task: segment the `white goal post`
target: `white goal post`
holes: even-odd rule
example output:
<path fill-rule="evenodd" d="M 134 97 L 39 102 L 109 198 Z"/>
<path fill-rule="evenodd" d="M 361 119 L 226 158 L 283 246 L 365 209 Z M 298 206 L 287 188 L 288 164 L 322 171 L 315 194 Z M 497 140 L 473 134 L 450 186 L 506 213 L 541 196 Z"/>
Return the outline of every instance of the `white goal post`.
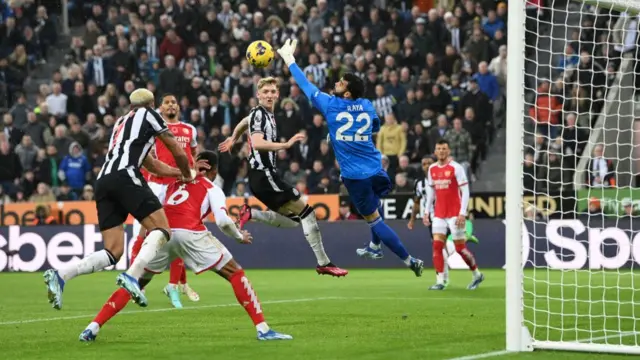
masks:
<path fill-rule="evenodd" d="M 640 227 L 640 214 L 624 214 L 627 208 L 640 212 L 640 189 L 635 193 L 634 181 L 638 173 L 640 157 L 634 155 L 640 147 L 640 126 L 635 125 L 635 81 L 636 59 L 640 53 L 640 0 L 542 0 L 542 10 L 533 51 L 527 27 L 533 16 L 527 0 L 508 1 L 508 58 L 506 128 L 506 237 L 506 351 L 520 352 L 541 349 L 632 354 L 640 354 L 640 272 L 633 271 L 640 263 Z M 538 117 L 539 84 L 548 82 L 552 85 L 562 76 L 566 83 L 582 62 L 580 49 L 575 59 L 568 48 L 575 44 L 582 50 L 582 32 L 595 34 L 593 44 L 598 48 L 591 56 L 605 56 L 604 84 L 596 84 L 595 75 L 591 84 L 581 84 L 590 90 L 583 93 L 580 84 L 554 95 L 568 102 L 572 97 L 589 101 L 586 112 L 578 100 L 575 110 L 566 105 L 552 110 L 545 118 L 558 125 L 551 126 L 531 117 L 530 107 Z M 522 201 L 525 191 L 535 197 L 561 198 L 575 205 L 571 211 L 549 218 L 554 209 L 542 209 Z M 579 152 L 563 143 L 567 116 L 571 116 L 588 139 Z M 526 176 L 524 158 L 529 149 L 534 153 L 533 188 L 526 188 L 522 181 Z M 592 153 L 604 148 L 604 156 L 592 155 L 604 164 L 615 164 L 601 173 L 590 174 Z M 608 21 L 588 21 L 600 13 L 616 22 L 619 13 L 628 19 L 621 28 Z M 579 18 L 579 23 L 565 23 L 558 30 L 557 19 Z M 555 160 L 562 164 L 558 181 L 551 170 Z M 525 217 L 528 208 L 545 214 L 540 217 Z M 625 179 L 620 182 L 601 179 L 598 174 L 613 174 L 613 179 Z M 545 145 L 526 148 L 532 139 Z M 635 230 L 628 220 L 637 215 Z M 601 70 L 596 63 L 590 70 L 594 74 Z M 604 211 L 605 204 L 614 211 Z M 569 155 L 573 164 L 566 165 Z"/>

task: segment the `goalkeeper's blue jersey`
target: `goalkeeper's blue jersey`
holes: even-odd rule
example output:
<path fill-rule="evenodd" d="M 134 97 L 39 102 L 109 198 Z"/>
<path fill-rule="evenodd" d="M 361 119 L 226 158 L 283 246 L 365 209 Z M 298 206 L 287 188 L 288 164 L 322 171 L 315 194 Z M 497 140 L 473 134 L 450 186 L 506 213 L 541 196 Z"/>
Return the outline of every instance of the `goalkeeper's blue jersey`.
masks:
<path fill-rule="evenodd" d="M 374 131 L 379 129 L 380 123 L 372 103 L 367 99 L 351 100 L 329 95 L 325 93 L 318 92 L 312 96 L 312 102 L 324 115 L 328 124 L 330 137 L 336 158 L 340 166 L 342 178 L 351 179 L 365 179 L 377 174 L 382 170 L 381 159 L 381 154 L 375 146 L 372 136 Z"/>

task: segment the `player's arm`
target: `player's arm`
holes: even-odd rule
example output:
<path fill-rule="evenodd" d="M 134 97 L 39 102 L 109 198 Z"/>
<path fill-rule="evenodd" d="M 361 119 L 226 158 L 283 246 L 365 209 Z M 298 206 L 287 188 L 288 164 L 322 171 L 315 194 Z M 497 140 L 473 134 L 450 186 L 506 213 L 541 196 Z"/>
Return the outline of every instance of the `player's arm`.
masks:
<path fill-rule="evenodd" d="M 239 242 L 243 242 L 245 239 L 243 234 L 236 226 L 232 219 L 228 215 L 226 207 L 226 199 L 222 190 L 217 187 L 213 187 L 208 190 L 208 195 L 209 205 L 215 218 L 216 224 L 223 233 Z"/>
<path fill-rule="evenodd" d="M 455 174 L 458 185 L 460 191 L 461 199 L 461 206 L 459 216 L 466 218 L 469 202 L 470 196 L 470 192 L 467 177 L 465 172 L 463 168 L 458 164 L 456 164 L 455 169 Z M 463 223 L 460 227 L 462 227 Z"/>
<path fill-rule="evenodd" d="M 429 170 L 428 175 L 426 191 L 426 202 L 423 217 L 423 223 L 428 226 L 430 225 L 430 215 L 429 211 L 434 207 L 432 205 L 435 199 L 435 193 L 433 181 L 430 171 Z"/>
<path fill-rule="evenodd" d="M 219 144 L 218 149 L 221 152 L 230 152 L 233 146 L 247 130 L 249 126 L 250 117 L 248 116 L 241 120 L 236 126 L 233 131 L 232 135 Z"/>
<path fill-rule="evenodd" d="M 149 123 L 155 132 L 155 136 L 162 141 L 165 146 L 172 154 L 183 177 L 189 179 L 191 178 L 191 171 L 187 155 L 168 128 L 161 116 L 153 109 L 149 109 L 146 117 L 145 115 L 145 120 Z"/>
<path fill-rule="evenodd" d="M 182 174 L 180 170 L 176 168 L 170 166 L 156 159 L 152 155 L 147 155 L 143 163 L 144 168 L 154 175 L 162 177 L 173 177 L 178 178 L 182 176 Z"/>
<path fill-rule="evenodd" d="M 295 62 L 294 54 L 297 43 L 297 40 L 289 40 L 285 40 L 285 44 L 279 49 L 277 51 L 287 65 L 293 77 L 300 88 L 318 110 L 325 114 L 330 100 L 332 96 L 326 93 L 321 92 L 316 86 L 309 81 L 304 73 Z"/>
<path fill-rule="evenodd" d="M 253 148 L 259 151 L 277 151 L 290 148 L 293 144 L 305 137 L 299 133 L 295 135 L 285 143 L 276 142 L 272 142 L 264 139 L 265 128 L 267 119 L 267 116 L 262 109 L 258 107 L 253 109 L 250 115 L 249 126 L 251 142 Z"/>

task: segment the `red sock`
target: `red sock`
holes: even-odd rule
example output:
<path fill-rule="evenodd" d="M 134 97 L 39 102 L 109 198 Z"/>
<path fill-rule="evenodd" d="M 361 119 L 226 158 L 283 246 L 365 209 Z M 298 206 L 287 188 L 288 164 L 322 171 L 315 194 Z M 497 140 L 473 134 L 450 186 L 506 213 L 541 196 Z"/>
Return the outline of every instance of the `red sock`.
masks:
<path fill-rule="evenodd" d="M 465 243 L 456 243 L 455 245 L 456 251 L 463 259 L 468 266 L 470 270 L 474 271 L 477 269 L 477 265 L 474 256 L 468 248 L 467 248 Z"/>
<path fill-rule="evenodd" d="M 186 284 L 187 282 L 186 271 L 186 267 L 184 265 L 184 261 L 181 270 L 180 283 L 182 284 Z"/>
<path fill-rule="evenodd" d="M 144 241 L 144 238 L 140 236 L 137 236 L 132 248 L 130 264 L 134 262 L 135 258 L 138 254 Z"/>
<path fill-rule="evenodd" d="M 433 241 L 432 245 L 433 253 L 433 261 L 434 267 L 437 273 L 443 273 L 444 271 L 444 255 L 443 257 L 444 242 L 442 241 Z"/>
<path fill-rule="evenodd" d="M 232 275 L 229 280 L 231 284 L 238 302 L 243 306 L 253 321 L 254 325 L 257 325 L 265 321 L 260 302 L 257 295 L 248 279 L 247 279 L 243 270 L 239 270 Z"/>
<path fill-rule="evenodd" d="M 179 284 L 182 276 L 182 272 L 184 271 L 184 263 L 182 259 L 178 258 L 176 258 L 170 265 L 170 276 L 169 283 L 173 285 L 175 285 Z"/>
<path fill-rule="evenodd" d="M 113 317 L 121 310 L 125 307 L 131 298 L 129 294 L 125 289 L 119 289 L 113 293 L 104 305 L 93 321 L 99 324 L 101 327 Z"/>

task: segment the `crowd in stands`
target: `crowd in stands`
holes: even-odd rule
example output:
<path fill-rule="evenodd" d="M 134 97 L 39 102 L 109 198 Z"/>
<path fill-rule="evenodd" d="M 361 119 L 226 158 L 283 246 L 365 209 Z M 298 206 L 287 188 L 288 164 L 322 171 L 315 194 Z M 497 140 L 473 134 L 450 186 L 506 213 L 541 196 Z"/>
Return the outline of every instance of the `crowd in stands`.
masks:
<path fill-rule="evenodd" d="M 158 95 L 169 92 L 179 96 L 182 121 L 196 125 L 200 149 L 215 149 L 256 103 L 255 87 L 260 76 L 271 75 L 279 77 L 281 99 L 275 110 L 279 134 L 284 140 L 303 130 L 307 136 L 300 144 L 278 154 L 278 165 L 283 177 L 305 194 L 340 193 L 339 169 L 327 140 L 326 120 L 312 108 L 279 57 L 264 72 L 250 67 L 243 54 L 250 41 L 263 39 L 277 48 L 288 38 L 298 38 L 297 63 L 318 87 L 328 91 L 346 71 L 362 77 L 383 125 L 375 141 L 383 156 L 383 165 L 395 183 L 395 193 L 412 192 L 414 180 L 421 177 L 420 158 L 431 153 L 438 138 L 449 139 L 453 157 L 466 168 L 471 179 L 476 177 L 504 113 L 507 66 L 507 1 L 457 0 L 424 12 L 407 0 L 376 1 L 344 0 L 261 0 L 239 1 L 184 0 L 112 0 L 70 1 L 70 24 L 82 27 L 82 35 L 73 36 L 65 61 L 33 99 L 25 97 L 20 85 L 30 66 L 46 60 L 48 49 L 56 44 L 56 30 L 43 7 L 35 7 L 34 0 L 2 1 L 0 78 L 10 110 L 4 114 L 0 142 L 0 201 L 92 199 L 92 182 L 103 163 L 114 121 L 128 110 L 128 95 L 137 87 L 146 87 Z M 219 180 L 228 196 L 248 196 L 246 142 L 220 157 Z M 538 110 L 536 121 L 545 121 Z"/>
<path fill-rule="evenodd" d="M 592 7 L 592 12 L 582 12 L 578 27 L 568 27 L 569 40 L 563 54 L 554 58 L 551 75 L 553 79 L 540 79 L 531 101 L 528 105 L 528 116 L 524 127 L 528 132 L 535 135 L 526 146 L 524 164 L 524 189 L 529 192 L 555 193 L 574 189 L 576 180 L 580 183 L 592 187 L 610 187 L 616 184 L 613 160 L 604 158 L 602 145 L 594 144 L 591 156 L 586 166 L 585 179 L 574 179 L 574 173 L 589 141 L 591 131 L 603 109 L 608 90 L 612 87 L 624 53 L 637 50 L 635 39 L 630 42 L 624 36 L 616 36 L 614 28 L 627 23 L 628 15 L 614 11 Z M 633 37 L 637 29 L 637 22 L 630 26 L 635 28 Z"/>

